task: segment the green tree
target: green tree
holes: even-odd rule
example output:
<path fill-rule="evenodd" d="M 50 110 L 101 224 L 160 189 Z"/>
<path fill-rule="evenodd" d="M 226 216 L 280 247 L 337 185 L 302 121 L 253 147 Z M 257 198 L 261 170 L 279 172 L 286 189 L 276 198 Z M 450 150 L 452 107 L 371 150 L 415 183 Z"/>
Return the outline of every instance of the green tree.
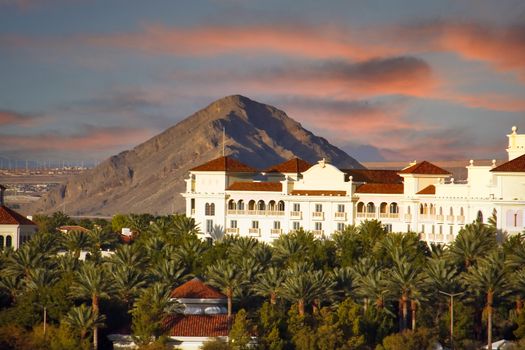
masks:
<path fill-rule="evenodd" d="M 467 269 L 474 264 L 481 258 L 485 256 L 493 250 L 493 248 L 497 246 L 496 237 L 496 232 L 494 228 L 479 222 L 475 222 L 465 226 L 459 233 L 452 245 L 451 245 L 449 253 L 451 257 L 460 263 L 462 263 L 465 269 Z"/>
<path fill-rule="evenodd" d="M 436 338 L 429 329 L 421 328 L 416 331 L 409 330 L 399 333 L 388 336 L 383 339 L 382 347 L 375 348 L 378 350 L 430 350 L 434 349 Z"/>
<path fill-rule="evenodd" d="M 95 335 L 97 329 L 105 326 L 104 322 L 106 317 L 103 315 L 99 315 L 93 308 L 88 306 L 82 303 L 79 307 L 73 307 L 64 317 L 62 321 L 74 330 L 78 332 L 81 342 L 87 337 L 90 332 L 93 332 L 93 344 L 94 348 L 97 348 L 96 342 L 98 341 Z"/>
<path fill-rule="evenodd" d="M 224 260 L 218 260 L 215 264 L 208 267 L 207 274 L 209 284 L 210 284 L 218 288 L 226 295 L 227 299 L 228 317 L 232 317 L 232 306 L 234 293 L 240 292 L 241 288 L 245 285 L 246 281 L 241 271 L 236 268 L 231 262 Z"/>
<path fill-rule="evenodd" d="M 281 286 L 285 278 L 278 268 L 271 267 L 264 272 L 263 272 L 258 275 L 257 282 L 252 284 L 252 288 L 254 292 L 258 295 L 265 297 L 269 297 L 271 305 L 276 305 L 278 294 L 279 296 Z"/>
<path fill-rule="evenodd" d="M 248 321 L 246 312 L 244 309 L 240 309 L 235 316 L 235 320 L 229 333 L 229 343 L 232 349 L 241 350 L 245 350 L 250 348 L 251 337 L 252 327 L 249 321 Z"/>

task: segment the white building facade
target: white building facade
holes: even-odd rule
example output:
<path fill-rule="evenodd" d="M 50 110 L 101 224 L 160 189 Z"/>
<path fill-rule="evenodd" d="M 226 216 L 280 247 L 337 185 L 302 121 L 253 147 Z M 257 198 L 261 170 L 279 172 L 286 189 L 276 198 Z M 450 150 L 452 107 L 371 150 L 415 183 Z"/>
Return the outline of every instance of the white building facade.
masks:
<path fill-rule="evenodd" d="M 255 169 L 229 157 L 222 157 L 192 169 L 186 182 L 186 192 L 182 193 L 186 201 L 186 215 L 194 218 L 206 236 L 219 227 L 226 233 L 254 237 L 269 242 L 283 234 L 302 228 L 320 236 L 328 236 L 348 225 L 357 225 L 366 220 L 378 219 L 390 232 L 418 232 L 425 241 L 444 243 L 453 241 L 462 227 L 478 218 L 487 223 L 490 217 L 495 216 L 498 229 L 511 235 L 525 230 L 525 135 L 517 134 L 517 127 L 508 135 L 509 145 L 507 149 L 509 161 L 498 165 L 494 161 L 488 166 L 475 165 L 472 160 L 467 166 L 468 176 L 467 181 L 456 182 L 450 173 L 428 162 L 413 163 L 400 171 L 387 170 L 339 169 L 322 160 L 313 166 L 299 159 L 294 159 L 262 171 Z"/>

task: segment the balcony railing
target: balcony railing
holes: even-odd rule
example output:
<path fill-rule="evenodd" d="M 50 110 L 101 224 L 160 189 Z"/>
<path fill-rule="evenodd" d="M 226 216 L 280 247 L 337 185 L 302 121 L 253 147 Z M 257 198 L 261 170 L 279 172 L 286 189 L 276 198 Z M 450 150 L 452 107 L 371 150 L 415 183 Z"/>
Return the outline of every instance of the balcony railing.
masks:
<path fill-rule="evenodd" d="M 447 215 L 446 219 L 448 223 L 453 223 L 454 221 L 454 215 Z"/>
<path fill-rule="evenodd" d="M 411 222 L 412 220 L 412 215 L 410 214 L 405 214 L 404 217 L 405 222 Z"/>
<path fill-rule="evenodd" d="M 376 213 L 374 212 L 357 212 L 356 215 L 357 218 L 365 218 L 372 219 L 376 217 Z"/>
<path fill-rule="evenodd" d="M 386 219 L 398 219 L 399 217 L 399 213 L 380 213 L 379 216 L 379 218 Z"/>
<path fill-rule="evenodd" d="M 436 215 L 432 214 L 420 214 L 420 220 L 423 221 L 435 221 L 436 217 Z"/>
<path fill-rule="evenodd" d="M 437 234 L 436 237 L 436 241 L 441 242 L 443 242 L 444 237 L 443 234 Z"/>
<path fill-rule="evenodd" d="M 258 236 L 256 237 L 260 236 L 260 229 L 258 228 L 249 228 L 248 232 L 250 236 Z"/>
<path fill-rule="evenodd" d="M 285 211 L 272 210 L 244 210 L 228 209 L 227 211 L 227 215 L 240 215 L 261 216 L 283 216 L 285 215 Z"/>
<path fill-rule="evenodd" d="M 347 213 L 345 212 L 335 212 L 334 216 L 335 220 L 341 220 L 345 221 L 347 218 Z"/>
<path fill-rule="evenodd" d="M 314 235 L 319 236 L 323 235 L 324 234 L 324 230 L 314 230 L 312 231 Z"/>
<path fill-rule="evenodd" d="M 313 220 L 324 220 L 324 212 L 312 212 L 312 216 Z"/>
<path fill-rule="evenodd" d="M 195 215 L 195 208 L 194 208 L 192 209 L 191 210 L 191 215 Z"/>
<path fill-rule="evenodd" d="M 440 223 L 444 222 L 444 216 L 442 215 L 436 215 L 436 218 L 437 222 L 441 222 Z"/>
<path fill-rule="evenodd" d="M 272 236 L 277 236 L 281 234 L 282 233 L 282 229 L 271 229 L 270 233 L 271 233 Z"/>
<path fill-rule="evenodd" d="M 226 234 L 238 234 L 239 232 L 239 228 L 226 228 Z"/>
<path fill-rule="evenodd" d="M 457 223 L 462 224 L 464 224 L 465 220 L 465 217 L 460 215 L 456 217 Z"/>
<path fill-rule="evenodd" d="M 449 243 L 454 241 L 454 236 L 451 234 L 447 235 L 446 238 L 447 242 L 449 242 Z"/>
<path fill-rule="evenodd" d="M 290 217 L 296 219 L 301 219 L 302 217 L 302 212 L 300 211 L 291 211 L 290 213 Z"/>

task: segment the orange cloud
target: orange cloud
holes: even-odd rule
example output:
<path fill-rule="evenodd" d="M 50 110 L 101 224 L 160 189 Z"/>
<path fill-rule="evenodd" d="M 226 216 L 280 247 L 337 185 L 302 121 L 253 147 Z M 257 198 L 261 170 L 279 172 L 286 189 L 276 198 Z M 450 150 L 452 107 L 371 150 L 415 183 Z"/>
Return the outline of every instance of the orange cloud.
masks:
<path fill-rule="evenodd" d="M 195 28 L 171 27 L 156 24 L 146 26 L 142 32 L 106 35 L 102 36 L 87 36 L 82 39 L 89 44 L 99 46 L 120 47 L 154 53 L 172 54 L 186 56 L 202 55 L 207 56 L 238 53 L 258 54 L 263 53 L 276 53 L 293 56 L 316 58 L 324 58 L 335 57 L 357 59 L 364 59 L 397 53 L 399 51 L 390 45 L 385 45 L 366 43 L 352 36 L 350 32 L 334 27 L 316 27 L 296 25 L 253 26 L 207 26 Z"/>
<path fill-rule="evenodd" d="M 31 116 L 15 112 L 4 110 L 0 110 L 0 126 L 15 125 L 20 126 L 27 127 L 31 126 L 35 124 L 35 120 L 33 116 Z"/>
<path fill-rule="evenodd" d="M 449 97 L 448 100 L 455 101 L 472 108 L 478 108 L 495 111 L 512 112 L 525 112 L 525 99 L 512 96 L 497 94 L 491 94 L 469 95 L 461 95 L 459 94 L 454 96 Z"/>

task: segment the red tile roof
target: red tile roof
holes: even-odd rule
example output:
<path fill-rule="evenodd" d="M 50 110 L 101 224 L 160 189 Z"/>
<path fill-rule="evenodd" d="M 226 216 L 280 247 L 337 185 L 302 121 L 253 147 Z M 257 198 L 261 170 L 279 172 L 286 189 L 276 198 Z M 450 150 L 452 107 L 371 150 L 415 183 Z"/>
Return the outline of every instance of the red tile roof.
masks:
<path fill-rule="evenodd" d="M 282 184 L 278 182 L 235 182 L 228 187 L 227 190 L 238 191 L 269 191 L 282 192 Z"/>
<path fill-rule="evenodd" d="M 32 221 L 4 205 L 3 205 L 1 206 L 0 207 L 0 224 L 17 225 L 31 225 L 36 226 L 36 224 Z"/>
<path fill-rule="evenodd" d="M 341 171 L 345 172 L 345 179 L 347 182 L 351 175 L 354 182 L 379 183 L 402 183 L 402 178 L 398 174 L 398 170 L 379 170 L 357 169 L 345 169 Z"/>
<path fill-rule="evenodd" d="M 449 175 L 451 174 L 447 171 L 427 161 L 423 161 L 399 171 L 400 174 L 414 174 L 435 175 Z"/>
<path fill-rule="evenodd" d="M 493 172 L 525 172 L 525 155 L 516 158 L 512 160 L 502 164 L 491 170 Z"/>
<path fill-rule="evenodd" d="M 404 185 L 395 183 L 368 183 L 358 186 L 355 193 L 369 193 L 390 194 L 404 194 Z"/>
<path fill-rule="evenodd" d="M 263 172 L 270 173 L 301 173 L 309 169 L 313 165 L 299 158 L 294 158 L 287 161 L 270 167 Z"/>
<path fill-rule="evenodd" d="M 170 336 L 201 337 L 209 337 L 228 336 L 229 330 L 228 314 L 215 314 L 213 315 L 172 315 L 168 317 L 165 324 L 170 330 L 169 332 Z"/>
<path fill-rule="evenodd" d="M 344 196 L 346 195 L 346 191 L 326 190 L 292 190 L 290 195 L 298 195 L 319 196 Z"/>
<path fill-rule="evenodd" d="M 174 289 L 171 293 L 171 298 L 182 298 L 205 299 L 222 299 L 226 298 L 226 296 L 214 288 L 205 284 L 198 278 L 194 278 L 189 281 Z"/>
<path fill-rule="evenodd" d="M 430 185 L 421 190 L 422 191 L 417 192 L 417 194 L 426 195 L 434 195 L 436 193 L 436 189 L 434 185 Z"/>
<path fill-rule="evenodd" d="M 225 157 L 221 157 L 213 160 L 204 164 L 197 166 L 189 171 L 217 171 L 240 172 L 257 172 L 258 170 L 254 168 L 242 163 L 235 159 L 227 156 Z"/>

